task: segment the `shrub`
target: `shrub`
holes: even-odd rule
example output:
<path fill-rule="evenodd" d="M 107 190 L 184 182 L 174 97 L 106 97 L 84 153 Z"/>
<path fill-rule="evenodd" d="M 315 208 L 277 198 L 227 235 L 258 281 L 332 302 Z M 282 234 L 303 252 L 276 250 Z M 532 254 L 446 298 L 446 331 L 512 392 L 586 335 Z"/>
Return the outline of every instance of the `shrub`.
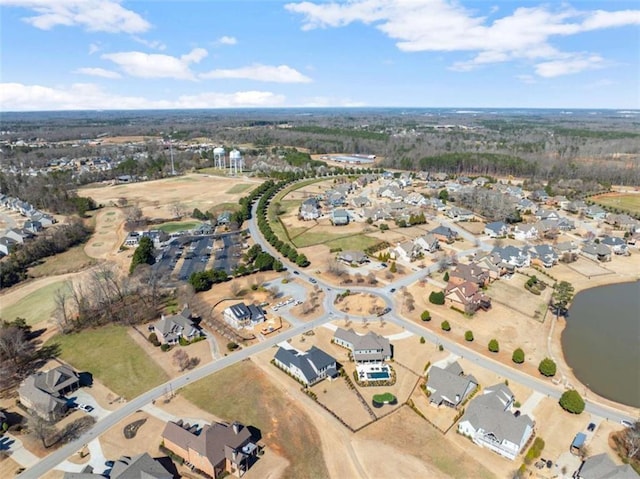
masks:
<path fill-rule="evenodd" d="M 160 343 L 157 337 L 156 333 L 153 333 L 152 331 L 148 337 L 148 341 L 157 347 L 160 346 Z"/>
<path fill-rule="evenodd" d="M 583 412 L 585 407 L 585 403 L 584 401 L 576 390 L 568 390 L 563 393 L 559 401 L 560 406 L 565 410 L 571 413 L 575 414 L 579 414 Z"/>
<path fill-rule="evenodd" d="M 162 351 L 166 352 L 167 351 L 172 347 L 169 344 L 165 343 L 160 346 Z"/>
<path fill-rule="evenodd" d="M 524 352 L 521 348 L 517 348 L 513 353 L 512 357 L 512 361 L 517 364 L 521 364 L 525 361 L 525 356 Z"/>
<path fill-rule="evenodd" d="M 488 345 L 488 350 L 493 353 L 495 353 L 499 352 L 499 344 L 497 340 L 495 339 L 491 339 Z"/>
<path fill-rule="evenodd" d="M 469 330 L 465 332 L 465 340 L 470 342 L 474 340 L 474 336 L 472 331 L 470 330 Z"/>
<path fill-rule="evenodd" d="M 438 349 L 440 352 L 444 351 L 444 346 L 441 344 L 438 345 Z"/>
<path fill-rule="evenodd" d="M 232 341 L 227 343 L 227 348 L 229 351 L 233 351 L 239 348 L 239 345 L 236 343 Z"/>
<path fill-rule="evenodd" d="M 426 342 L 425 338 L 422 336 L 420 339 L 420 343 L 423 344 L 427 343 Z"/>
<path fill-rule="evenodd" d="M 438 305 L 444 305 L 445 301 L 445 296 L 444 292 L 440 291 L 441 292 L 437 292 L 433 291 L 429 296 L 429 299 L 430 303 Z"/>
<path fill-rule="evenodd" d="M 431 316 L 429 311 L 426 310 L 421 313 L 421 320 L 424 321 L 429 321 L 431 320 Z"/>
<path fill-rule="evenodd" d="M 444 276 L 443 277 L 443 281 L 448 282 L 450 277 L 449 276 L 449 272 L 445 272 Z"/>
<path fill-rule="evenodd" d="M 451 327 L 448 321 L 447 322 L 446 320 L 442 322 L 441 325 L 442 330 L 446 331 L 450 331 L 451 329 Z"/>
<path fill-rule="evenodd" d="M 557 370 L 556 363 L 552 359 L 548 358 L 544 358 L 540 363 L 538 369 L 541 374 L 546 377 L 551 377 L 555 375 Z"/>

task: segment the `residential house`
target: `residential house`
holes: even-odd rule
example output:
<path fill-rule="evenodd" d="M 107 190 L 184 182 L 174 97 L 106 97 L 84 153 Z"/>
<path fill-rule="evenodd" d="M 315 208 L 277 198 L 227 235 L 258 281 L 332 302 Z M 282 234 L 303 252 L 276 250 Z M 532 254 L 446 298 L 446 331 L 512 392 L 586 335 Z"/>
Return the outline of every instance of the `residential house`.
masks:
<path fill-rule="evenodd" d="M 38 233 L 43 230 L 43 227 L 41 222 L 39 221 L 35 221 L 29 220 L 24 223 L 23 228 L 25 230 L 34 235 Z"/>
<path fill-rule="evenodd" d="M 539 232 L 535 224 L 525 223 L 519 223 L 514 227 L 513 232 L 514 238 L 521 241 L 524 241 L 538 238 Z"/>
<path fill-rule="evenodd" d="M 473 283 L 480 287 L 483 287 L 489 284 L 491 278 L 490 271 L 477 263 L 464 264 L 460 263 L 449 273 L 449 282 L 456 284 L 461 284 L 467 282 Z M 496 270 L 496 278 L 499 276 Z"/>
<path fill-rule="evenodd" d="M 421 252 L 421 248 L 419 247 L 411 241 L 407 241 L 400 243 L 394 248 L 392 252 L 395 257 L 400 260 L 407 262 L 411 262 L 416 260 L 419 256 Z"/>
<path fill-rule="evenodd" d="M 307 351 L 300 351 L 290 347 L 287 343 L 287 347 L 280 347 L 276 353 L 274 359 L 275 365 L 292 375 L 306 386 L 311 386 L 328 377 L 333 378 L 338 376 L 338 372 L 336 360 L 324 351 L 314 346 Z"/>
<path fill-rule="evenodd" d="M 387 198 L 396 201 L 402 201 L 408 194 L 402 190 L 399 186 L 392 184 L 386 185 L 379 188 L 377 192 L 377 196 L 383 198 Z"/>
<path fill-rule="evenodd" d="M 167 316 L 161 314 L 161 319 L 150 327 L 155 332 L 158 339 L 161 343 L 166 343 L 171 345 L 179 343 L 181 338 L 186 341 L 190 341 L 202 335 L 201 331 L 195 324 L 192 317 L 191 311 L 186 307 L 178 314 Z"/>
<path fill-rule="evenodd" d="M 551 245 L 544 244 L 532 246 L 529 250 L 529 252 L 531 259 L 531 264 L 540 264 L 545 267 L 548 268 L 558 263 L 558 254 Z"/>
<path fill-rule="evenodd" d="M 30 232 L 21 228 L 11 228 L 6 231 L 4 236 L 13 240 L 19 244 L 24 244 L 25 241 L 33 237 L 33 234 Z"/>
<path fill-rule="evenodd" d="M 517 198 L 524 198 L 525 194 L 521 187 L 516 185 L 508 185 L 505 190 L 505 193 L 512 197 Z"/>
<path fill-rule="evenodd" d="M 485 447 L 509 459 L 513 460 L 522 452 L 533 433 L 534 423 L 530 417 L 524 414 L 517 417 L 509 411 L 514 399 L 513 394 L 507 386 L 502 383 L 485 389 L 482 394 L 470 401 L 463 416 L 458 424 L 458 431 L 462 434 L 471 438 L 474 443 L 480 446 Z"/>
<path fill-rule="evenodd" d="M 585 211 L 585 215 L 589 218 L 596 220 L 603 220 L 607 217 L 607 212 L 603 208 L 598 205 L 590 205 Z"/>
<path fill-rule="evenodd" d="M 391 359 L 392 355 L 392 347 L 388 339 L 371 331 L 364 335 L 360 335 L 356 333 L 352 329 L 346 330 L 339 327 L 335 332 L 333 338 L 334 343 L 348 349 L 352 352 L 353 358 L 355 362 L 359 363 L 380 362 Z"/>
<path fill-rule="evenodd" d="M 472 182 L 472 184 L 478 187 L 483 187 L 488 183 L 491 181 L 488 178 L 484 177 L 476 177 Z"/>
<path fill-rule="evenodd" d="M 214 230 L 214 228 L 210 223 L 206 222 L 199 225 L 193 230 L 193 234 L 196 235 L 208 235 L 213 234 Z"/>
<path fill-rule="evenodd" d="M 124 242 L 124 246 L 131 247 L 138 247 L 141 236 L 141 233 L 134 231 L 130 232 L 129 232 Z"/>
<path fill-rule="evenodd" d="M 426 206 L 436 210 L 439 211 L 444 211 L 446 210 L 446 206 L 444 202 L 441 199 L 432 197 L 428 199 Z"/>
<path fill-rule="evenodd" d="M 561 209 L 565 209 L 566 207 L 570 202 L 564 195 L 555 195 L 547 200 L 546 204 L 556 206 L 560 208 Z"/>
<path fill-rule="evenodd" d="M 447 210 L 445 214 L 454 221 L 469 221 L 473 220 L 475 215 L 472 211 L 462 208 L 456 207 L 452 207 Z"/>
<path fill-rule="evenodd" d="M 495 258 L 494 263 L 507 267 L 511 266 L 517 268 L 527 267 L 530 266 L 530 256 L 527 251 L 514 246 L 509 245 L 504 247 L 494 247 L 491 253 Z M 510 270 L 514 268 L 506 268 Z"/>
<path fill-rule="evenodd" d="M 607 245 L 600 243 L 591 242 L 587 242 L 583 244 L 580 253 L 584 256 L 595 261 L 606 262 L 611 261 L 611 249 Z"/>
<path fill-rule="evenodd" d="M 338 253 L 337 257 L 338 261 L 340 261 L 349 265 L 359 265 L 370 262 L 369 258 L 364 252 L 360 251 L 344 251 Z"/>
<path fill-rule="evenodd" d="M 559 220 L 560 216 L 558 212 L 553 210 L 544 209 L 540 209 L 535 213 L 535 217 L 539 220 Z"/>
<path fill-rule="evenodd" d="M 375 206 L 370 208 L 363 208 L 362 212 L 362 216 L 368 219 L 375 221 L 387 219 L 390 219 L 391 217 L 389 210 L 384 206 Z"/>
<path fill-rule="evenodd" d="M 420 248 L 420 249 L 429 253 L 432 253 L 440 249 L 438 238 L 434 234 L 428 233 L 414 239 L 414 244 Z"/>
<path fill-rule="evenodd" d="M 580 249 L 577 243 L 573 241 L 567 241 L 565 242 L 557 243 L 554 247 L 559 257 L 559 258 L 563 258 L 576 257 L 580 253 Z"/>
<path fill-rule="evenodd" d="M 223 312 L 223 318 L 228 324 L 237 329 L 246 328 L 250 328 L 264 321 L 265 317 L 263 310 L 259 307 L 254 305 L 246 305 L 243 303 L 238 303 L 226 308 Z"/>
<path fill-rule="evenodd" d="M 529 197 L 529 198 L 534 201 L 541 203 L 546 203 L 546 202 L 549 198 L 549 196 L 545 190 L 541 189 L 533 191 Z"/>
<path fill-rule="evenodd" d="M 159 461 L 153 458 L 147 452 L 133 456 L 123 456 L 114 463 L 108 475 L 109 479 L 173 479 L 173 474 L 166 469 Z M 65 472 L 63 479 L 90 479 L 105 478 L 104 474 L 93 473 L 93 467 L 89 466 L 89 470 L 82 472 Z"/>
<path fill-rule="evenodd" d="M 452 243 L 458 238 L 458 233 L 452 229 L 446 226 L 441 225 L 428 232 L 435 236 L 440 242 Z"/>
<path fill-rule="evenodd" d="M 463 307 L 465 311 L 475 311 L 478 309 L 488 310 L 491 306 L 491 299 L 483 293 L 475 283 L 468 281 L 461 283 L 449 280 L 449 281 L 445 289 L 445 298 L 456 305 Z"/>
<path fill-rule="evenodd" d="M 229 211 L 224 211 L 220 214 L 219 214 L 216 220 L 216 224 L 222 226 L 228 226 L 231 222 L 231 212 Z"/>
<path fill-rule="evenodd" d="M 515 206 L 518 211 L 523 212 L 523 213 L 529 211 L 527 212 L 536 213 L 538 209 L 538 208 L 537 204 L 530 200 L 525 198 L 523 198 Z"/>
<path fill-rule="evenodd" d="M 334 209 L 332 213 L 332 217 L 331 218 L 332 224 L 336 226 L 341 225 L 347 225 L 349 222 L 349 215 L 347 211 L 343 209 Z"/>
<path fill-rule="evenodd" d="M 330 190 L 325 193 L 325 201 L 329 207 L 336 207 L 344 205 L 346 201 L 345 194 L 335 190 Z"/>
<path fill-rule="evenodd" d="M 618 465 L 609 457 L 607 453 L 603 453 L 588 458 L 582 462 L 579 468 L 572 476 L 576 479 L 637 479 L 638 475 L 629 464 Z"/>
<path fill-rule="evenodd" d="M 505 223 L 501 221 L 495 221 L 497 222 L 492 222 L 485 225 L 484 232 L 487 235 L 492 238 L 504 237 L 508 234 L 509 226 Z"/>
<path fill-rule="evenodd" d="M 473 264 L 475 265 L 484 271 L 489 275 L 489 280 L 494 280 L 499 279 L 503 272 L 502 268 L 496 264 L 493 260 L 491 255 L 485 255 L 476 258 Z"/>
<path fill-rule="evenodd" d="M 458 362 L 453 362 L 445 367 L 431 366 L 428 371 L 428 377 L 426 387 L 429 392 L 429 403 L 438 407 L 442 405 L 453 408 L 458 408 L 463 401 L 478 387 L 478 381 L 471 375 L 465 375 Z"/>
<path fill-rule="evenodd" d="M 0 252 L 4 255 L 9 255 L 13 250 L 18 243 L 14 240 L 12 238 L 6 237 L 0 237 Z"/>
<path fill-rule="evenodd" d="M 428 204 L 428 200 L 421 194 L 417 192 L 411 192 L 403 199 L 404 203 L 415 206 L 425 206 Z"/>
<path fill-rule="evenodd" d="M 577 201 L 571 201 L 563 208 L 567 211 L 571 213 L 578 214 L 585 211 L 588 207 L 588 206 L 584 201 L 580 200 L 575 200 Z"/>
<path fill-rule="evenodd" d="M 76 390 L 80 387 L 80 380 L 79 375 L 68 366 L 62 365 L 47 371 L 37 372 L 29 376 L 23 381 L 18 390 L 20 403 L 25 407 L 37 415 L 48 421 L 55 421 L 61 418 L 67 412 L 68 408 L 67 401 L 64 395 Z"/>
<path fill-rule="evenodd" d="M 370 199 L 366 196 L 357 196 L 353 198 L 352 198 L 351 202 L 354 207 L 359 208 L 361 208 L 372 205 Z"/>
<path fill-rule="evenodd" d="M 609 224 L 613 225 L 618 228 L 625 231 L 634 232 L 640 229 L 640 221 L 633 218 L 627 214 L 614 214 L 610 213 L 607 216 L 605 221 Z"/>
<path fill-rule="evenodd" d="M 624 238 L 609 236 L 604 236 L 600 241 L 600 243 L 607 246 L 617 255 L 628 255 L 629 253 L 627 243 Z"/>
<path fill-rule="evenodd" d="M 237 422 L 231 424 L 219 423 L 213 423 L 200 428 L 179 422 L 169 421 L 161 435 L 164 447 L 201 471 L 211 477 L 217 477 L 225 472 L 237 477 L 242 477 L 256 460 L 258 448 L 255 443 L 249 428 Z"/>
<path fill-rule="evenodd" d="M 299 217 L 303 220 L 307 221 L 310 220 L 314 220 L 320 217 L 320 206 L 318 200 L 313 197 L 307 199 L 303 201 L 300 207 L 299 213 Z"/>

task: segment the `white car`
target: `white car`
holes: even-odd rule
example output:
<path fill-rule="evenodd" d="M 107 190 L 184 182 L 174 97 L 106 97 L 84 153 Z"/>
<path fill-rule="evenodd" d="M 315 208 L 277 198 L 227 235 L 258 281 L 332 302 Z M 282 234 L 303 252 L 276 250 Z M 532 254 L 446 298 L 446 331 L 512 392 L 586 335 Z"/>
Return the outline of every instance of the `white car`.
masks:
<path fill-rule="evenodd" d="M 88 413 L 89 412 L 93 411 L 94 407 L 86 404 L 77 404 L 77 407 L 78 409 Z"/>
<path fill-rule="evenodd" d="M 634 427 L 633 423 L 629 421 L 625 420 L 621 420 L 621 425 L 622 425 L 627 428 L 631 428 Z"/>

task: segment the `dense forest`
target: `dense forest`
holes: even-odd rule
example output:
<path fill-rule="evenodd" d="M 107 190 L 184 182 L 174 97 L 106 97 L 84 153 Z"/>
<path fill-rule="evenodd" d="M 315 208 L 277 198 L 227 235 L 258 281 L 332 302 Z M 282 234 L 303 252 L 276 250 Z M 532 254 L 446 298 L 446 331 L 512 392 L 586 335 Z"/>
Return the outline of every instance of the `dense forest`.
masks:
<path fill-rule="evenodd" d="M 51 159 L 60 157 L 109 156 L 124 160 L 115 170 L 86 175 L 82 182 L 113 177 L 119 174 L 133 174 L 156 178 L 166 175 L 170 170 L 166 141 L 170 138 L 174 141 L 205 139 L 212 144 L 241 148 L 249 169 L 279 168 L 285 170 L 318 167 L 291 153 L 292 146 L 315 154 L 342 153 L 374 154 L 381 158 L 385 167 L 412 170 L 434 170 L 456 173 L 526 176 L 544 181 L 562 178 L 578 178 L 610 184 L 640 184 L 640 116 L 637 112 L 532 110 L 514 111 L 509 110 L 462 112 L 443 110 L 364 109 L 272 110 L 207 110 L 199 111 L 14 113 L 6 115 L 0 120 L 0 140 L 9 144 L 18 140 L 27 142 L 40 138 L 49 142 L 45 148 L 3 146 L 0 155 L 2 166 L 40 167 Z M 212 149 L 174 149 L 176 167 L 182 171 L 212 165 Z M 82 141 L 119 135 L 145 137 L 144 144 L 128 145 L 87 144 Z"/>

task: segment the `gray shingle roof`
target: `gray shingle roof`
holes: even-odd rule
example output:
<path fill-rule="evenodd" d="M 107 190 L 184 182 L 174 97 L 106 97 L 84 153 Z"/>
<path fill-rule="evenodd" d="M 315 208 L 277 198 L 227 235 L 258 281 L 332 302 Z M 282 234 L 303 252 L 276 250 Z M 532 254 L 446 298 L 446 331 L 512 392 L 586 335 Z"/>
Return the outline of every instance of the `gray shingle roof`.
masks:
<path fill-rule="evenodd" d="M 387 357 L 391 357 L 391 346 L 389 340 L 371 331 L 364 335 L 359 335 L 352 329 L 346 330 L 339 327 L 334 334 L 334 339 L 340 339 L 345 342 L 352 345 L 352 352 L 356 361 L 365 361 L 376 360 L 381 361 Z M 376 353 L 371 353 L 365 352 L 372 350 L 379 351 Z"/>
<path fill-rule="evenodd" d="M 276 353 L 275 359 L 286 365 L 292 365 L 298 368 L 302 373 L 309 384 L 315 383 L 319 376 L 317 371 L 324 369 L 336 363 L 336 360 L 324 351 L 314 346 L 312 346 L 307 352 L 303 352 L 292 349 L 287 349 L 280 347 Z"/>
<path fill-rule="evenodd" d="M 606 453 L 590 457 L 583 462 L 578 475 L 579 479 L 637 479 L 638 476 L 629 464 L 617 466 L 613 461 Z"/>
<path fill-rule="evenodd" d="M 110 475 L 110 479 L 173 479 L 173 475 L 164 468 L 159 462 L 154 459 L 147 453 L 143 453 L 130 458 L 124 457 L 115 462 Z"/>
<path fill-rule="evenodd" d="M 430 367 L 427 387 L 432 393 L 429 401 L 440 404 L 445 401 L 456 406 L 477 386 L 478 382 L 472 375 L 464 375 L 459 363 L 455 362 L 442 369 L 436 366 Z"/>

